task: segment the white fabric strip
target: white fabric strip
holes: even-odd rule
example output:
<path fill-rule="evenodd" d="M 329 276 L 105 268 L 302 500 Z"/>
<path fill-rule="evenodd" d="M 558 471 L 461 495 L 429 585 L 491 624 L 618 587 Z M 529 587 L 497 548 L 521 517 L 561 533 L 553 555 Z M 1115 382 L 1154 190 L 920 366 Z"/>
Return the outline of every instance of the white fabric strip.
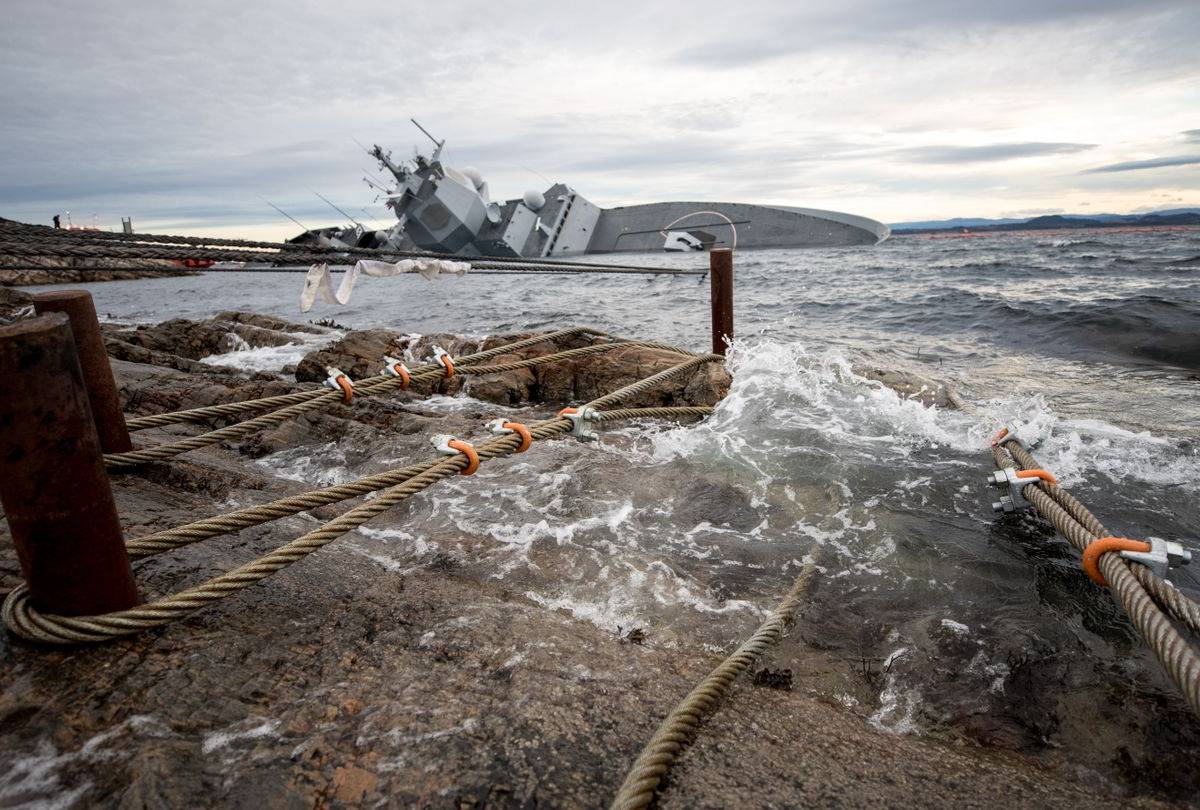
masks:
<path fill-rule="evenodd" d="M 444 273 L 461 275 L 472 268 L 469 262 L 423 258 L 419 259 L 405 259 L 395 263 L 367 260 L 361 260 L 344 273 L 335 293 L 333 288 L 332 275 L 327 264 L 312 265 L 306 276 L 300 300 L 301 312 L 310 311 L 318 295 L 327 303 L 344 305 L 348 303 L 360 273 L 372 277 L 391 277 L 408 273 L 417 273 L 429 281 Z"/>

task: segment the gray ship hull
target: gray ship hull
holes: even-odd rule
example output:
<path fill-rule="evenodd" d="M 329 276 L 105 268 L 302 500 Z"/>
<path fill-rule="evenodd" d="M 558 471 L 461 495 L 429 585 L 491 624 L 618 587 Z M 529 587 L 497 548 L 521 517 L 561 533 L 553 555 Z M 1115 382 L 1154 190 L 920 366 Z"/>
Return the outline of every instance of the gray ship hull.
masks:
<path fill-rule="evenodd" d="M 890 230 L 886 225 L 863 217 L 824 210 L 737 203 L 688 202 L 665 202 L 602 209 L 586 253 L 661 251 L 664 246 L 664 226 L 688 216 L 670 232 L 684 232 L 694 237 L 702 249 L 733 246 L 735 227 L 737 248 L 777 248 L 863 246 L 875 245 L 890 236 Z M 722 214 L 735 224 L 729 225 L 721 217 L 700 213 L 706 211 Z"/>

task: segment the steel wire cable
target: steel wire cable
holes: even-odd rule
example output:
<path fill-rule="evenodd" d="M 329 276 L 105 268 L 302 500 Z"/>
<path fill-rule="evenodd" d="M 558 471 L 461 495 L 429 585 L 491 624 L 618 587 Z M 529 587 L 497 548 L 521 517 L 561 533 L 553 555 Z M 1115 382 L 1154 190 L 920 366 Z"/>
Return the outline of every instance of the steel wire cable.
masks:
<path fill-rule="evenodd" d="M 1195 713 L 1200 717 L 1200 656 L 1180 634 L 1152 597 L 1141 585 L 1130 569 L 1130 563 L 1114 552 L 1100 555 L 1099 566 L 1113 595 L 1129 617 L 1134 626 Z M 1049 521 L 1069 542 L 1082 552 L 1101 536 L 1091 531 L 1046 490 L 1057 485 L 1040 482 L 1024 486 L 1022 493 L 1042 517 Z M 1031 455 L 1009 441 L 992 449 L 993 456 L 999 468 L 1040 469 Z M 1030 463 L 1029 467 L 1009 455 L 1011 449 L 1017 449 L 1020 456 Z M 1093 515 L 1089 523 L 1100 525 Z"/>

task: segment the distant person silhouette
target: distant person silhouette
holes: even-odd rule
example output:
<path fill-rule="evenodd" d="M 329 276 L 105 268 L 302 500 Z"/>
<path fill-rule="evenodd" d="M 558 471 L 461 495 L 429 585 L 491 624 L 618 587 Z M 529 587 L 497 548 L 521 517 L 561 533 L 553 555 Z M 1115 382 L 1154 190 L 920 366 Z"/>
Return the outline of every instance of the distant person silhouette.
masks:
<path fill-rule="evenodd" d="M 61 228 L 61 224 L 60 215 L 57 214 L 53 216 L 53 224 L 54 228 L 59 229 Z"/>

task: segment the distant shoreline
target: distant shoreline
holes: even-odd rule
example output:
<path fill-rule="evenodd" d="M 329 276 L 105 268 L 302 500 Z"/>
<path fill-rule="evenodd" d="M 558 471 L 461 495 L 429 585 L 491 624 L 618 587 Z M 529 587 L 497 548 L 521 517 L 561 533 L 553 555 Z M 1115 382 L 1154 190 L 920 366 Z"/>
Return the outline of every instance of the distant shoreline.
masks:
<path fill-rule="evenodd" d="M 1075 216 L 1053 215 L 1037 217 L 1025 221 L 970 224 L 962 222 L 926 227 L 892 227 L 892 235 L 954 232 L 958 233 L 997 232 L 1107 230 L 1144 230 L 1148 229 L 1169 230 L 1188 229 L 1200 227 L 1200 213 L 1190 212 L 1181 212 L 1170 214 L 1149 214 L 1137 217 L 1124 217 L 1117 219 L 1091 218 Z"/>
<path fill-rule="evenodd" d="M 1027 223 L 1007 225 L 910 229 L 892 230 L 892 237 L 924 236 L 930 238 L 978 237 L 1003 235 L 1032 236 L 1076 235 L 1099 231 L 1107 233 L 1134 232 L 1189 232 L 1200 231 L 1200 222 L 1193 224 L 1154 224 L 1134 225 L 1123 223 L 1106 224 L 1096 223 L 1081 226 L 1069 225 L 1043 226 Z"/>

